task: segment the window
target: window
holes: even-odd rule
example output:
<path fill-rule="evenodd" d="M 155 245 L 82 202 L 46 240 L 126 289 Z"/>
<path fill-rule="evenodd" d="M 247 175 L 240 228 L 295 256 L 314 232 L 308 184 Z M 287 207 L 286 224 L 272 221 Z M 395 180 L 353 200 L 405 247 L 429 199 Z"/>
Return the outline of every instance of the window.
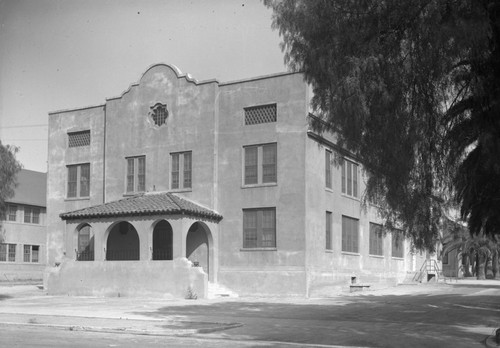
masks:
<path fill-rule="evenodd" d="M 140 156 L 138 157 L 132 157 L 126 158 L 127 162 L 127 178 L 126 191 L 127 193 L 136 192 L 144 192 L 145 190 L 146 171 L 145 168 L 145 156 Z"/>
<path fill-rule="evenodd" d="M 244 108 L 245 118 L 245 125 L 251 125 L 276 122 L 277 118 L 277 113 L 276 104 L 269 104 L 271 105 L 266 105 L 250 107 Z"/>
<path fill-rule="evenodd" d="M 354 197 L 358 197 L 358 165 L 345 159 L 342 162 L 342 193 Z"/>
<path fill-rule="evenodd" d="M 68 170 L 68 180 L 67 197 L 70 198 L 85 197 L 89 197 L 90 189 L 90 164 L 85 164 L 73 165 L 67 166 Z"/>
<path fill-rule="evenodd" d="M 326 225 L 326 249 L 328 250 L 332 250 L 332 240 L 331 236 L 332 230 L 332 213 L 327 211 L 326 213 L 326 217 L 325 221 Z"/>
<path fill-rule="evenodd" d="M 94 261 L 94 239 L 91 235 L 91 227 L 88 225 L 83 225 L 78 232 L 78 238 L 77 261 Z"/>
<path fill-rule="evenodd" d="M 16 244 L 12 244 L 0 243 L 0 261 L 3 262 L 9 261 L 10 262 L 15 262 L 16 246 Z"/>
<path fill-rule="evenodd" d="M 442 263 L 443 265 L 447 265 L 449 262 L 449 253 L 447 252 L 445 252 L 442 258 Z"/>
<path fill-rule="evenodd" d="M 249 185 L 273 183 L 277 183 L 277 145 L 275 144 L 270 144 L 244 147 L 244 185 Z"/>
<path fill-rule="evenodd" d="M 358 253 L 358 238 L 359 230 L 358 226 L 359 224 L 359 220 L 344 216 L 342 216 L 342 251 L 349 252 Z"/>
<path fill-rule="evenodd" d="M 332 155 L 331 151 L 327 150 L 325 152 L 325 185 L 326 187 L 331 189 L 332 187 L 332 181 L 331 162 L 331 155 Z"/>
<path fill-rule="evenodd" d="M 17 219 L 17 205 L 9 204 L 7 206 L 7 221 L 14 221 L 14 223 Z"/>
<path fill-rule="evenodd" d="M 68 147 L 74 147 L 89 146 L 90 144 L 90 130 L 84 130 L 86 131 L 81 131 L 68 133 Z"/>
<path fill-rule="evenodd" d="M 167 108 L 168 107 L 164 104 L 158 103 L 151 107 L 151 110 L 150 115 L 156 125 L 159 126 L 164 125 L 169 114 Z"/>
<path fill-rule="evenodd" d="M 188 189 L 192 188 L 192 152 L 171 153 L 171 189 Z"/>
<path fill-rule="evenodd" d="M 39 246 L 37 245 L 24 245 L 24 262 L 28 262 L 37 263 L 39 262 Z"/>
<path fill-rule="evenodd" d="M 39 224 L 40 222 L 40 208 L 36 207 L 26 206 L 24 208 L 24 222 L 26 223 Z"/>
<path fill-rule="evenodd" d="M 392 257 L 397 258 L 403 258 L 404 254 L 404 247 L 403 243 L 404 239 L 404 235 L 402 231 L 398 230 L 393 230 L 392 233 Z"/>
<path fill-rule="evenodd" d="M 243 209 L 243 248 L 276 248 L 276 213 L 275 208 L 264 208 L 260 209 Z"/>
<path fill-rule="evenodd" d="M 369 254 L 372 255 L 377 255 L 382 256 L 383 254 L 383 241 L 382 226 L 377 224 L 371 223 L 370 222 L 369 239 Z"/>

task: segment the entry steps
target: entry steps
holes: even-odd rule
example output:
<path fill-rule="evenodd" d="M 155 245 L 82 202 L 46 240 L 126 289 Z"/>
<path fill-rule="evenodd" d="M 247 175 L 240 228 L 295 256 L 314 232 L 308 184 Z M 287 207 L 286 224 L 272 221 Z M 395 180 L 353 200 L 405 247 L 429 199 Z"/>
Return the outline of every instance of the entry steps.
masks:
<path fill-rule="evenodd" d="M 209 282 L 208 285 L 208 291 L 207 298 L 211 299 L 224 297 L 235 298 L 239 297 L 240 296 L 236 293 L 232 291 L 223 285 L 219 283 L 215 283 Z"/>

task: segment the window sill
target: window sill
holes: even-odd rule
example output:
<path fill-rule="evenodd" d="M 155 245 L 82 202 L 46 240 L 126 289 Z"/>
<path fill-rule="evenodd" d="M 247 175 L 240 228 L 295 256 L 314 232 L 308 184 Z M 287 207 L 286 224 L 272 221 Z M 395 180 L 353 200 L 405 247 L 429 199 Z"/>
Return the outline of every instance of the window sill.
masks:
<path fill-rule="evenodd" d="M 275 247 L 270 247 L 268 248 L 241 248 L 240 251 L 244 251 L 244 252 L 248 251 L 252 252 L 253 251 L 277 251 L 277 248 Z"/>
<path fill-rule="evenodd" d="M 76 197 L 66 198 L 65 201 L 77 201 L 90 200 L 90 199 L 89 195 L 88 197 Z"/>
<path fill-rule="evenodd" d="M 342 197 L 357 201 L 359 202 L 360 200 L 358 197 L 350 196 L 344 193 L 341 193 L 341 195 Z"/>
<path fill-rule="evenodd" d="M 383 259 L 386 258 L 382 255 L 375 255 L 369 254 L 369 257 L 374 258 Z"/>
<path fill-rule="evenodd" d="M 344 251 L 340 252 L 343 254 L 341 255 L 347 255 L 356 256 L 360 256 L 360 253 L 352 252 Z"/>
<path fill-rule="evenodd" d="M 325 187 L 325 191 L 332 193 L 334 193 L 333 188 Z"/>
<path fill-rule="evenodd" d="M 276 183 L 266 183 L 262 184 L 258 184 L 242 185 L 241 188 L 244 189 L 252 188 L 267 187 L 273 187 L 279 185 Z"/>
<path fill-rule="evenodd" d="M 402 261 L 404 261 L 404 257 L 392 257 L 393 260 Z"/>
<path fill-rule="evenodd" d="M 168 192 L 180 193 L 185 192 L 192 192 L 192 188 L 180 188 L 178 189 L 172 189 Z"/>
<path fill-rule="evenodd" d="M 333 253 L 335 252 L 331 249 L 325 249 L 325 253 Z"/>

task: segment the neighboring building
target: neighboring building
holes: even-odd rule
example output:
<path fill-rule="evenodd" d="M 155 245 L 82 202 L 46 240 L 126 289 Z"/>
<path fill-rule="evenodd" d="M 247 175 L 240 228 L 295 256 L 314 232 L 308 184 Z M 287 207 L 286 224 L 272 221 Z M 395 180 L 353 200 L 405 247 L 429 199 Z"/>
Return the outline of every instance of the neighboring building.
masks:
<path fill-rule="evenodd" d="M 49 292 L 87 294 L 140 294 L 156 292 L 178 296 L 191 285 L 202 296 L 206 294 L 206 281 L 226 287 L 242 295 L 271 295 L 282 294 L 308 296 L 327 295 L 349 287 L 350 283 L 393 284 L 404 279 L 408 271 L 418 271 L 425 257 L 411 254 L 409 243 L 402 238 L 396 238 L 398 231 L 384 236 L 377 235 L 381 222 L 373 208 L 363 209 L 359 201 L 366 187 L 361 166 L 355 157 L 346 155 L 342 165 L 334 165 L 333 156 L 338 149 L 333 135 L 313 133 L 309 124 L 312 117 L 309 112 L 310 90 L 301 73 L 285 73 L 225 83 L 212 80 L 198 82 L 170 65 L 158 64 L 149 68 L 140 79 L 120 96 L 108 99 L 104 105 L 53 112 L 49 115 L 48 241 L 50 266 L 61 265 L 52 269 L 47 279 Z M 186 257 L 201 267 L 193 267 L 181 257 Z"/>
<path fill-rule="evenodd" d="M 0 237 L 0 281 L 11 281 L 42 280 L 44 268 L 46 267 L 46 194 L 47 174 L 23 169 L 18 173 L 17 178 L 18 185 L 15 189 L 15 195 L 7 201 L 7 209 L 5 221 L 2 221 L 2 229 Z"/>

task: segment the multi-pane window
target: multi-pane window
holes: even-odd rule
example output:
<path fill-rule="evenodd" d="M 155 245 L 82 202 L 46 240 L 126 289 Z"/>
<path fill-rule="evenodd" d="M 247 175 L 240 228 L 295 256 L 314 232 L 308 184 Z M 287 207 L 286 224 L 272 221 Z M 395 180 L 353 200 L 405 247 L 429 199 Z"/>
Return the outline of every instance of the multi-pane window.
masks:
<path fill-rule="evenodd" d="M 9 262 L 15 262 L 16 246 L 17 245 L 13 244 L 0 243 L 0 261 L 4 262 L 8 261 Z"/>
<path fill-rule="evenodd" d="M 24 262 L 28 262 L 37 263 L 39 262 L 39 246 L 37 245 L 24 245 Z"/>
<path fill-rule="evenodd" d="M 269 144 L 244 147 L 244 184 L 247 185 L 273 183 L 277 183 L 277 149 L 276 142 L 272 144 Z"/>
<path fill-rule="evenodd" d="M 243 209 L 243 248 L 276 248 L 276 212 L 275 208 L 264 208 L 260 209 Z"/>
<path fill-rule="evenodd" d="M 127 193 L 136 192 L 144 192 L 146 185 L 146 171 L 145 156 L 140 156 L 136 157 L 132 157 L 126 158 L 127 164 L 127 176 L 126 191 Z"/>
<path fill-rule="evenodd" d="M 359 247 L 358 249 L 359 231 L 359 220 L 344 216 L 342 216 L 342 251 L 358 253 Z"/>
<path fill-rule="evenodd" d="M 383 254 L 383 241 L 382 226 L 377 224 L 371 223 L 370 222 L 369 239 L 369 254 L 371 255 L 375 255 L 382 256 Z"/>
<path fill-rule="evenodd" d="M 269 123 L 276 122 L 277 118 L 277 111 L 276 104 L 269 104 L 271 105 L 266 105 L 250 107 L 244 108 L 245 118 L 245 125 L 252 125 L 264 123 Z"/>
<path fill-rule="evenodd" d="M 399 258 L 403 258 L 404 256 L 404 243 L 403 245 L 404 239 L 404 235 L 402 231 L 400 230 L 393 230 L 392 233 L 392 257 Z"/>
<path fill-rule="evenodd" d="M 68 147 L 74 147 L 89 146 L 91 137 L 90 136 L 90 130 L 84 130 L 86 131 L 81 131 L 68 133 Z"/>
<path fill-rule="evenodd" d="M 14 221 L 14 223 L 17 219 L 17 205 L 9 204 L 7 206 L 7 221 Z"/>
<path fill-rule="evenodd" d="M 165 124 L 168 114 L 167 106 L 165 104 L 157 103 L 156 105 L 151 108 L 152 109 L 150 114 L 155 124 L 158 126 Z"/>
<path fill-rule="evenodd" d="M 332 177 L 331 164 L 331 160 L 332 152 L 328 150 L 326 150 L 325 153 L 325 184 L 326 188 L 332 188 Z"/>
<path fill-rule="evenodd" d="M 85 197 L 89 197 L 90 189 L 90 164 L 85 164 L 73 165 L 67 166 L 68 170 L 68 181 L 67 196 L 68 198 Z"/>
<path fill-rule="evenodd" d="M 171 189 L 188 189 L 192 188 L 192 152 L 171 153 Z"/>
<path fill-rule="evenodd" d="M 358 165 L 348 160 L 344 159 L 342 162 L 342 169 L 341 167 L 342 175 L 342 193 L 354 197 L 358 197 Z"/>
<path fill-rule="evenodd" d="M 39 224 L 40 222 L 40 209 L 39 207 L 25 206 L 24 209 L 24 222 L 26 223 Z"/>
<path fill-rule="evenodd" d="M 325 230 L 326 234 L 326 249 L 328 250 L 332 250 L 332 213 L 327 211 L 326 213 L 325 220 L 326 226 Z"/>

